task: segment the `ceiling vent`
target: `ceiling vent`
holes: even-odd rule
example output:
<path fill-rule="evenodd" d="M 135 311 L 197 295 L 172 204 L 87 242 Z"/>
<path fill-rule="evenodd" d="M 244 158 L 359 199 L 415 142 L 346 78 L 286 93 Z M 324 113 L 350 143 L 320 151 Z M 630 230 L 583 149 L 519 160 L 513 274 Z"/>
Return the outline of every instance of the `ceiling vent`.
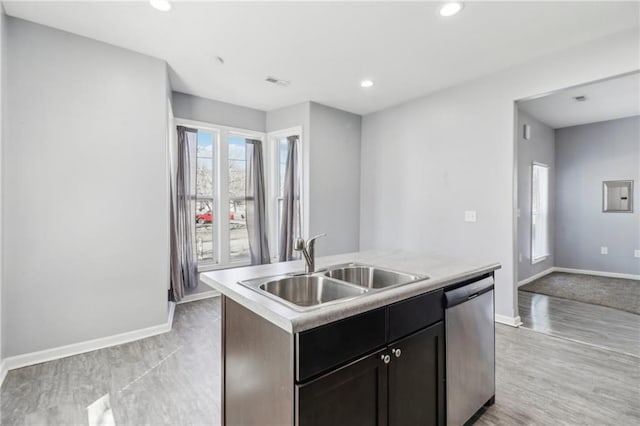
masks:
<path fill-rule="evenodd" d="M 270 83 L 285 87 L 289 85 L 290 85 L 290 81 L 280 79 L 273 77 L 269 76 L 264 80 Z"/>
<path fill-rule="evenodd" d="M 587 100 L 586 96 L 582 95 L 580 96 L 576 96 L 572 98 L 577 102 L 583 102 Z"/>

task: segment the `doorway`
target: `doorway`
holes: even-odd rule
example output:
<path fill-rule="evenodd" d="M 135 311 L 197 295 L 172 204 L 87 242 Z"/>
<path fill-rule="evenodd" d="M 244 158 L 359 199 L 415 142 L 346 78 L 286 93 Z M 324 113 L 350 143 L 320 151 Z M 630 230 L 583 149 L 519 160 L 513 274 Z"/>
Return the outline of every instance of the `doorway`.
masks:
<path fill-rule="evenodd" d="M 516 101 L 516 237 L 514 258 L 516 266 L 518 311 L 525 328 L 633 355 L 640 356 L 640 343 L 637 338 L 637 331 L 640 326 L 640 212 L 638 208 L 640 175 L 640 73 L 635 72 L 522 100 Z"/>

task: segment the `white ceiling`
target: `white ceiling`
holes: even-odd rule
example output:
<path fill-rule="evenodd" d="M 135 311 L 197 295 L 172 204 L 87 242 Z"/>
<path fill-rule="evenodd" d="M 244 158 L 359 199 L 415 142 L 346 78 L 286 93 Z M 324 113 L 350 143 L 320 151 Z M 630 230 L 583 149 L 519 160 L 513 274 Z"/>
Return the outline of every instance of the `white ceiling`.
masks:
<path fill-rule="evenodd" d="M 174 90 L 264 110 L 269 110 L 310 100 L 361 114 L 368 113 L 529 60 L 542 55 L 614 33 L 639 27 L 640 2 L 469 2 L 459 15 L 449 18 L 440 17 L 437 12 L 440 2 L 360 2 L 324 3 L 314 2 L 255 3 L 239 2 L 174 2 L 171 12 L 158 12 L 146 2 L 9 2 L 4 2 L 6 12 L 10 15 L 82 35 L 166 60 L 172 69 L 171 80 Z M 280 87 L 263 81 L 268 75 L 291 81 L 289 87 Z M 375 81 L 374 88 L 362 89 L 358 84 L 364 77 Z M 217 63 L 216 55 L 225 59 L 224 66 Z"/>
<path fill-rule="evenodd" d="M 640 115 L 640 72 L 629 75 L 559 91 L 549 95 L 519 103 L 518 107 L 554 129 L 632 116 Z M 573 98 L 577 96 L 584 96 L 588 99 L 583 102 L 576 102 Z"/>

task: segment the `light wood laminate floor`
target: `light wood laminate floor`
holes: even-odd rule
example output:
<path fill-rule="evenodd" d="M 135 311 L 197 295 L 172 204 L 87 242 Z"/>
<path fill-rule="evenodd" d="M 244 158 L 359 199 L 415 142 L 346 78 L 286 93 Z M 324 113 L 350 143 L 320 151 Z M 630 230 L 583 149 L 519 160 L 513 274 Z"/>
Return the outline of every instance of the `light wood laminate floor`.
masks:
<path fill-rule="evenodd" d="M 640 358 L 614 352 L 555 337 L 523 328 L 515 328 L 496 324 L 496 403 L 485 412 L 475 425 L 640 425 Z"/>
<path fill-rule="evenodd" d="M 108 394 L 114 422 L 117 426 L 203 425 L 218 424 L 220 415 L 220 332 L 219 297 L 176 306 L 172 331 L 156 336 L 122 345 L 15 370 L 9 372 L 0 391 L 0 421 L 2 425 L 89 425 L 87 406 Z M 111 426 L 108 420 L 103 426 Z"/>
<path fill-rule="evenodd" d="M 519 313 L 524 327 L 547 334 L 640 357 L 640 315 L 603 306 L 523 291 L 518 291 L 518 298 Z"/>
<path fill-rule="evenodd" d="M 112 414 L 116 425 L 219 425 L 220 387 L 219 302 L 217 298 L 177 305 L 173 330 L 166 334 L 119 346 L 12 371 L 8 375 L 0 391 L 1 425 L 84 425 L 88 424 L 87 406 L 108 394 Z M 476 424 L 481 425 L 556 425 L 566 424 L 613 425 L 640 424 L 640 358 L 601 349 L 527 330 L 496 325 L 496 404 L 488 409 Z"/>

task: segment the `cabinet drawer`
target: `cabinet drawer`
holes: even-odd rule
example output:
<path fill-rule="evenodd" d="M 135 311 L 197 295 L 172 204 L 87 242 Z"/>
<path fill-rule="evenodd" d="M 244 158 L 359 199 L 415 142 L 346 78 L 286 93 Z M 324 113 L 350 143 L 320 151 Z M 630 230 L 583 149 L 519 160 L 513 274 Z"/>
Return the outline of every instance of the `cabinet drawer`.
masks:
<path fill-rule="evenodd" d="M 412 333 L 420 329 L 443 319 L 444 318 L 443 297 L 443 290 L 441 289 L 425 294 L 421 295 L 390 305 L 388 309 L 389 321 L 387 341 L 392 341 Z"/>
<path fill-rule="evenodd" d="M 381 308 L 349 318 L 332 323 L 310 330 L 296 334 L 296 351 L 297 355 L 296 370 L 296 381 L 301 382 L 324 371 L 363 355 L 385 344 L 386 314 L 385 308 Z"/>

